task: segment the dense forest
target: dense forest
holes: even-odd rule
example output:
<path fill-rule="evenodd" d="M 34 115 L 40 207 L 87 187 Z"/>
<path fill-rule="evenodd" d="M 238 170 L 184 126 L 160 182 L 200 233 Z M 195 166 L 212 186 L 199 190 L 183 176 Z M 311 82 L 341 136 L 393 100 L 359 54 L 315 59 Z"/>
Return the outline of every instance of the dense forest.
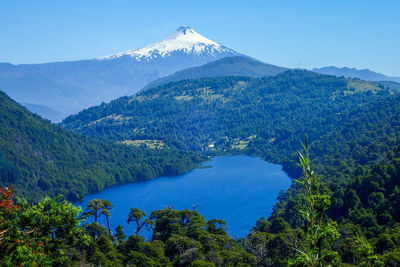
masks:
<path fill-rule="evenodd" d="M 75 133 L 49 123 L 32 114 L 2 93 L 0 125 L 5 131 L 1 132 L 0 174 L 2 179 L 0 195 L 0 243 L 1 265 L 25 265 L 72 266 L 76 265 L 117 266 L 400 266 L 400 146 L 399 142 L 400 112 L 400 95 L 382 84 L 322 75 L 306 71 L 290 70 L 272 77 L 255 78 L 243 77 L 226 77 L 179 81 L 146 90 L 133 97 L 124 97 L 100 106 L 91 108 L 64 120 L 61 126 L 79 132 Z M 235 240 L 228 236 L 225 222 L 216 218 L 208 221 L 195 210 L 175 210 L 169 207 L 146 214 L 133 206 L 126 216 L 135 233 L 127 238 L 121 225 L 115 229 L 97 222 L 99 217 L 105 217 L 107 222 L 113 219 L 109 214 L 114 205 L 105 199 L 93 199 L 84 212 L 56 195 L 62 194 L 72 201 L 81 198 L 85 193 L 101 189 L 112 184 L 152 178 L 164 174 L 177 174 L 192 168 L 207 155 L 243 154 L 260 156 L 269 161 L 280 163 L 295 180 L 290 189 L 280 194 L 272 215 L 258 220 L 245 238 Z M 151 238 L 147 240 L 139 234 L 146 228 L 152 230 Z M 15 184 L 15 193 L 28 199 L 14 198 L 14 189 L 9 184 Z M 303 145 L 298 141 L 305 136 L 309 137 Z"/>
<path fill-rule="evenodd" d="M 205 157 L 194 153 L 179 151 L 172 148 L 167 148 L 154 150 L 150 148 L 121 145 L 105 141 L 100 141 L 71 132 L 38 117 L 0 92 L 0 187 L 14 185 L 18 196 L 23 196 L 29 200 L 37 201 L 46 195 L 53 197 L 62 195 L 71 201 L 76 201 L 82 198 L 85 194 L 98 191 L 110 185 L 149 179 L 163 175 L 174 175 L 183 173 L 195 167 Z"/>
<path fill-rule="evenodd" d="M 399 170 L 400 96 L 385 84 L 321 75 L 305 71 L 291 70 L 272 77 L 255 78 L 235 77 L 209 78 L 174 82 L 144 91 L 134 97 L 118 99 L 110 103 L 89 109 L 64 120 L 63 126 L 84 134 L 115 141 L 148 139 L 161 140 L 170 146 L 189 151 L 201 151 L 213 154 L 243 154 L 260 156 L 269 161 L 281 163 L 292 178 L 301 177 L 302 171 L 298 164 L 299 140 L 307 134 L 312 141 L 310 155 L 313 160 L 312 166 L 320 175 L 317 179 L 321 186 L 310 199 L 319 199 L 319 211 L 313 213 L 321 224 L 312 226 L 305 216 L 304 201 L 307 189 L 296 181 L 287 192 L 281 192 L 271 218 L 261 218 L 247 237 L 237 241 L 245 251 L 255 256 L 258 266 L 314 266 L 347 264 L 353 266 L 396 266 L 400 265 Z M 315 237 L 310 228 L 326 229 Z M 213 266 L 220 266 L 212 261 Z"/>
<path fill-rule="evenodd" d="M 127 238 L 121 225 L 114 229 L 109 228 L 110 213 L 114 205 L 107 200 L 92 199 L 84 212 L 70 203 L 59 199 L 45 198 L 33 206 L 23 199 L 14 200 L 12 188 L 5 188 L 0 190 L 0 214 L 2 218 L 0 226 L 0 254 L 4 255 L 0 260 L 0 265 L 80 266 L 84 265 L 107 266 L 261 266 L 398 266 L 400 262 L 400 189 L 400 147 L 390 152 L 379 163 L 368 169 L 360 169 L 357 175 L 342 184 L 331 184 L 314 171 L 306 139 L 303 151 L 299 153 L 300 165 L 304 175 L 296 182 L 297 189 L 281 195 L 273 215 L 268 219 L 260 218 L 251 231 L 245 238 L 234 240 L 227 235 L 225 222 L 217 219 L 206 220 L 195 210 L 174 210 L 169 207 L 154 211 L 148 215 L 133 206 L 126 217 L 135 233 Z M 148 241 L 139 234 L 145 228 L 152 229 L 152 236 Z M 102 216 L 106 217 L 107 225 L 99 224 L 97 219 Z"/>
<path fill-rule="evenodd" d="M 330 179 L 323 177 L 321 191 L 329 197 L 329 205 L 326 210 L 325 220 L 337 224 L 338 235 L 336 241 L 331 243 L 329 248 L 337 253 L 341 262 L 358 266 L 400 266 L 400 211 L 399 206 L 400 202 L 400 146 L 394 146 L 378 163 L 367 166 L 359 166 L 353 170 L 351 178 L 344 180 L 339 179 L 345 175 L 339 172 Z M 289 191 L 281 194 L 272 215 L 268 220 L 262 219 L 258 221 L 255 229 L 271 234 L 274 239 L 280 235 L 289 233 L 303 223 L 299 214 L 299 196 L 303 190 L 296 183 Z M 274 233 L 271 229 L 271 223 L 279 221 L 281 231 Z M 288 260 L 290 256 L 280 258 L 281 262 Z M 267 244 L 270 240 L 264 240 Z"/>
<path fill-rule="evenodd" d="M 134 97 L 124 97 L 103 105 L 91 108 L 64 120 L 62 126 L 83 134 L 116 141 L 149 139 L 154 140 L 161 140 L 170 146 L 189 151 L 201 151 L 224 154 L 236 153 L 260 156 L 269 161 L 283 164 L 285 169 L 294 178 L 300 173 L 295 163 L 298 140 L 307 134 L 313 142 L 313 156 L 318 171 L 328 174 L 339 169 L 353 168 L 359 164 L 368 164 L 378 160 L 396 144 L 399 122 L 399 103 L 397 94 L 381 85 L 354 79 L 345 79 L 298 70 L 290 70 L 272 77 L 255 78 L 235 77 L 210 78 L 181 81 L 146 90 Z"/>

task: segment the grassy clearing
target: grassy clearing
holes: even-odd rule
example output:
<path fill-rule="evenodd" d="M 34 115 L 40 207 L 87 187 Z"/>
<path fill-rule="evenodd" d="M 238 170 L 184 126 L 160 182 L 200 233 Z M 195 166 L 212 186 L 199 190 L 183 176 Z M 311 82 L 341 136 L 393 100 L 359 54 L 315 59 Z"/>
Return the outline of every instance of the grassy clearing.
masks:
<path fill-rule="evenodd" d="M 256 135 L 252 135 L 244 139 L 236 138 L 232 140 L 233 142 L 231 146 L 232 149 L 242 150 L 246 148 L 251 140 L 257 137 Z"/>
<path fill-rule="evenodd" d="M 165 147 L 167 145 L 161 140 L 156 140 L 147 139 L 143 140 L 126 140 L 119 142 L 127 145 L 142 146 L 146 146 L 147 148 L 156 149 L 161 149 Z"/>
<path fill-rule="evenodd" d="M 349 90 L 344 91 L 345 95 L 351 95 L 351 94 L 367 92 L 369 91 L 375 94 L 382 89 L 378 87 L 375 83 L 373 83 L 362 81 L 354 80 L 350 80 L 348 83 L 347 87 Z"/>

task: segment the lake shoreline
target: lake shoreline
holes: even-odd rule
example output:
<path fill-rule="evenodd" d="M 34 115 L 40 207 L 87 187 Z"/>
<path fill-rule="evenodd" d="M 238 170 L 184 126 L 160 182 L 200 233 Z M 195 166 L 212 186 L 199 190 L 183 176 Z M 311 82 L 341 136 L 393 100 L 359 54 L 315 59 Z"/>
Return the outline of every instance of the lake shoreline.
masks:
<path fill-rule="evenodd" d="M 130 207 L 139 207 L 149 214 L 150 212 L 170 205 L 175 209 L 191 209 L 195 208 L 208 219 L 216 218 L 225 220 L 230 230 L 229 232 L 231 236 L 243 237 L 260 217 L 268 217 L 272 212 L 273 205 L 277 202 L 276 198 L 281 190 L 287 190 L 293 180 L 282 170 L 282 165 L 273 164 L 258 157 L 230 155 L 232 156 L 215 157 L 208 161 L 202 163 L 200 167 L 191 170 L 182 175 L 174 176 L 164 176 L 146 181 L 141 181 L 111 186 L 97 193 L 86 195 L 83 201 L 76 202 L 73 204 L 84 207 L 87 201 L 94 198 L 107 199 L 117 207 L 123 205 L 124 207 L 115 208 L 117 212 L 111 217 L 119 217 L 115 220 L 128 227 L 125 222 Z M 241 218 L 238 224 L 236 217 Z M 241 212 L 239 206 L 246 212 Z M 228 209 L 223 207 L 231 205 Z M 268 178 L 268 172 L 271 177 Z"/>

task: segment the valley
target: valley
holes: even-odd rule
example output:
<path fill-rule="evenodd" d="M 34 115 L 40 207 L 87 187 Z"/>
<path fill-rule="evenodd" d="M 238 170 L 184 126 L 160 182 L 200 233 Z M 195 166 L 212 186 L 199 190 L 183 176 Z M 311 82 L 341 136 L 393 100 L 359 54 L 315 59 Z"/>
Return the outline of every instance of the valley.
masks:
<path fill-rule="evenodd" d="M 262 62 L 202 36 L 191 27 L 182 26 L 161 41 L 132 50 L 91 59 L 35 64 L 0 63 L 0 266 L 11 266 L 242 266 L 400 266 L 400 261 L 400 79 L 364 69 L 329 67 L 306 69 L 283 67 Z"/>

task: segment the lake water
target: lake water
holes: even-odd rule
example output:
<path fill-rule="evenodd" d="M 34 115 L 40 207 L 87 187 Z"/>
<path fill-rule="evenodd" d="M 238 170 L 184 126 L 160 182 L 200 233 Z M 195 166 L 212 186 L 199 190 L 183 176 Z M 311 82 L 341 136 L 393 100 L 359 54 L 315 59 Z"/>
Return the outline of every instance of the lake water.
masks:
<path fill-rule="evenodd" d="M 77 204 L 85 208 L 88 201 L 95 199 L 106 199 L 115 205 L 111 212 L 110 224 L 113 232 L 118 224 L 122 224 L 127 235 L 133 234 L 134 224 L 127 224 L 127 218 L 131 207 L 135 207 L 145 211 L 149 216 L 152 210 L 160 209 L 168 205 L 176 209 L 193 209 L 193 205 L 208 220 L 213 218 L 222 219 L 227 222 L 228 232 L 232 237 L 244 237 L 255 224 L 260 217 L 267 217 L 271 214 L 273 205 L 277 202 L 276 198 L 281 190 L 287 190 L 292 181 L 283 170 L 281 165 L 269 163 L 259 158 L 243 156 L 224 156 L 215 158 L 203 165 L 211 168 L 195 169 L 183 175 L 171 177 L 160 177 L 150 181 L 126 184 L 109 188 L 97 193 L 86 196 L 82 202 Z M 100 217 L 98 222 L 105 225 L 105 218 Z M 142 233 L 148 237 L 150 233 Z"/>

